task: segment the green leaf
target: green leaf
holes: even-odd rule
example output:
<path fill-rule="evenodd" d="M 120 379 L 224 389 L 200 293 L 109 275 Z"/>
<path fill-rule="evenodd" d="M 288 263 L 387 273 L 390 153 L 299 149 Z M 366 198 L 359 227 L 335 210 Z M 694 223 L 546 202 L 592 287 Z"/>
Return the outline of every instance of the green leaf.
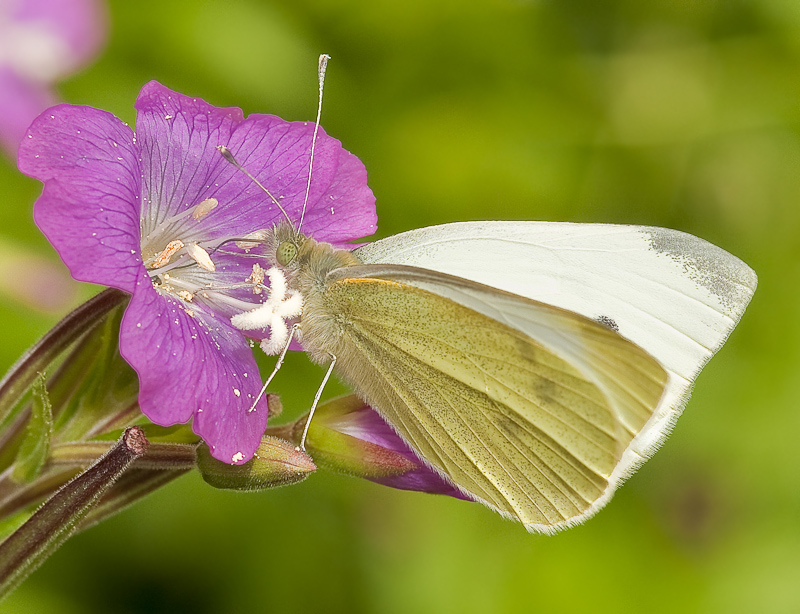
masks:
<path fill-rule="evenodd" d="M 32 385 L 32 394 L 31 415 L 28 421 L 25 437 L 19 449 L 12 473 L 13 479 L 18 482 L 31 482 L 39 475 L 49 453 L 53 429 L 52 409 L 46 386 L 46 377 L 40 373 Z"/>

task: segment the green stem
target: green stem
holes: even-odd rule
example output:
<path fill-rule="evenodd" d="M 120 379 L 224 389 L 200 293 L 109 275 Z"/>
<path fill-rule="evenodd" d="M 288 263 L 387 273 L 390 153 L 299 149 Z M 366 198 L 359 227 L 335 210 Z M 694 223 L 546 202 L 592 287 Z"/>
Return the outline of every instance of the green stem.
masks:
<path fill-rule="evenodd" d="M 0 383 L 0 423 L 2 423 L 33 382 L 39 372 L 43 372 L 61 353 L 81 336 L 99 323 L 102 316 L 121 303 L 128 296 L 119 290 L 107 289 L 77 308 L 63 319 L 40 340 L 25 353 L 9 370 Z"/>
<path fill-rule="evenodd" d="M 29 519 L 0 545 L 0 597 L 5 596 L 67 539 L 105 493 L 135 460 L 144 454 L 149 444 L 141 429 L 133 427 L 125 431 L 116 445 L 93 465 L 63 487 L 54 495 Z"/>
<path fill-rule="evenodd" d="M 136 460 L 135 467 L 144 469 L 161 470 L 189 470 L 195 467 L 196 461 L 196 444 L 160 443 L 150 443 L 147 452 Z M 99 441 L 95 442 L 78 442 L 57 444 L 52 448 L 48 463 L 54 466 L 63 466 L 88 465 L 111 449 L 113 442 Z"/>

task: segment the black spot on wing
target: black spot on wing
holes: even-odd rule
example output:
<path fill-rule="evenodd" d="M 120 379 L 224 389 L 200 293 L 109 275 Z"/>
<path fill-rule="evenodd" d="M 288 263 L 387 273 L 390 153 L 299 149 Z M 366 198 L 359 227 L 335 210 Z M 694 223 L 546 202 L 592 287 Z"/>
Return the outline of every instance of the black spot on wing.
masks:
<path fill-rule="evenodd" d="M 595 319 L 599 323 L 616 332 L 619 332 L 619 327 L 615 321 L 608 316 L 602 315 Z"/>

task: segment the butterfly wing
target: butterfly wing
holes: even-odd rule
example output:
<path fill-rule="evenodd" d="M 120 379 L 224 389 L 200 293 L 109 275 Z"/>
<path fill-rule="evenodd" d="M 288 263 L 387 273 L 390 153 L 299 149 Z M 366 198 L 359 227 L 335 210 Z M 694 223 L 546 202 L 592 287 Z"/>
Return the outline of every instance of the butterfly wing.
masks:
<path fill-rule="evenodd" d="M 413 230 L 367 245 L 355 252 L 364 263 L 409 265 L 450 274 L 562 308 L 608 324 L 653 356 L 669 373 L 668 387 L 652 419 L 636 438 L 617 470 L 622 478 L 656 450 L 670 430 L 686 402 L 693 380 L 712 355 L 720 348 L 741 317 L 756 288 L 757 277 L 750 267 L 729 253 L 701 239 L 682 232 L 656 227 L 546 222 L 464 222 Z M 461 294 L 461 299 L 474 306 L 474 301 Z"/>
<path fill-rule="evenodd" d="M 626 450 L 658 406 L 669 376 L 655 359 L 605 325 L 575 313 L 441 273 L 403 266 L 376 265 L 340 268 L 328 276 L 324 296 L 327 312 L 335 314 L 342 331 L 336 348 L 337 372 L 350 382 L 432 466 L 473 497 L 508 516 L 522 521 L 529 530 L 547 532 L 581 521 L 601 506 L 621 479 L 612 478 Z"/>

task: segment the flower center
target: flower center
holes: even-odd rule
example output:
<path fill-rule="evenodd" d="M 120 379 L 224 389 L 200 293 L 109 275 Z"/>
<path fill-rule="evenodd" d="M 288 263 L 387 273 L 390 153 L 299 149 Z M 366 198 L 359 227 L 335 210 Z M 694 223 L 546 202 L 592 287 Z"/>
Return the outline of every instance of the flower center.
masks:
<path fill-rule="evenodd" d="M 143 231 L 141 252 L 143 260 L 155 289 L 185 303 L 192 303 L 210 308 L 215 314 L 220 312 L 227 316 L 256 308 L 263 302 L 264 278 L 260 265 L 251 263 L 254 256 L 248 252 L 260 242 L 240 247 L 236 242 L 243 237 L 221 237 L 207 238 L 214 231 L 213 224 L 201 224 L 218 205 L 217 199 L 208 198 L 198 204 Z M 192 316 L 194 311 L 186 309 Z"/>

